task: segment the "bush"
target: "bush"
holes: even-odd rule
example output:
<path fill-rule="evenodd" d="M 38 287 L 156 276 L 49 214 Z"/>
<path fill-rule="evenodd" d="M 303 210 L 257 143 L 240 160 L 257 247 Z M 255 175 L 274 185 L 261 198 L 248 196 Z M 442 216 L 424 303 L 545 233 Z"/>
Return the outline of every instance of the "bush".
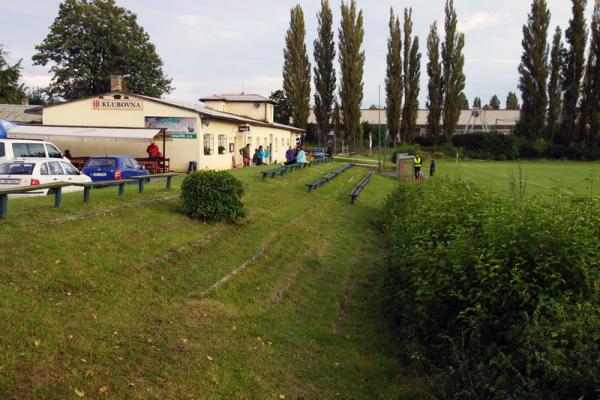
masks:
<path fill-rule="evenodd" d="M 244 205 L 241 200 L 244 191 L 242 183 L 229 173 L 224 171 L 219 172 L 213 171 L 198 171 L 186 177 L 182 183 L 181 194 L 181 199 L 179 205 L 179 210 L 183 213 L 191 218 L 206 221 L 218 221 L 225 220 L 232 223 L 245 215 Z"/>
<path fill-rule="evenodd" d="M 463 182 L 433 181 L 425 185 L 405 184 L 389 200 L 386 207 L 384 231 L 389 247 L 389 266 L 385 277 L 383 291 L 387 310 L 395 319 L 406 349 L 410 349 L 406 356 L 419 361 L 424 371 L 431 371 L 439 384 L 442 398 L 467 399 L 539 398 L 548 399 L 595 399 L 600 385 L 600 278 L 600 200 L 596 199 L 566 201 L 558 198 L 549 206 L 547 199 L 522 200 L 522 192 L 514 193 L 512 198 L 500 198 Z"/>
<path fill-rule="evenodd" d="M 513 160 L 519 158 L 520 150 L 522 143 L 522 139 L 512 134 L 505 134 L 497 132 L 478 132 L 480 133 L 459 134 L 453 136 L 453 145 L 464 149 L 465 155 L 470 158 L 480 159 L 501 160 Z"/>

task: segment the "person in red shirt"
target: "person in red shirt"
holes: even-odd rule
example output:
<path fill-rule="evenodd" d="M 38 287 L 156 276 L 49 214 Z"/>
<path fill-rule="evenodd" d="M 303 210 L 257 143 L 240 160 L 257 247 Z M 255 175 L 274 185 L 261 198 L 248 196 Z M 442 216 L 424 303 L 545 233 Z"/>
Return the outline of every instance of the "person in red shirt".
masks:
<path fill-rule="evenodd" d="M 149 156 L 149 158 L 154 159 L 161 158 L 161 156 L 162 156 L 158 147 L 155 143 L 156 142 L 152 142 L 147 148 L 147 150 L 146 150 Z"/>

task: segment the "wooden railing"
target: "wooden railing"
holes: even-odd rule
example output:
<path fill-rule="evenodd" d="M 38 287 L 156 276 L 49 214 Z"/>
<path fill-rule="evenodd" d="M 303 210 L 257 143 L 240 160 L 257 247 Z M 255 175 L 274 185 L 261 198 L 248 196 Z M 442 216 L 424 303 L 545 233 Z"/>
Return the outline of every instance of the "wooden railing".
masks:
<path fill-rule="evenodd" d="M 8 215 L 8 195 L 13 194 L 24 194 L 50 189 L 54 196 L 54 203 L 56 208 L 62 207 L 62 188 L 66 187 L 75 186 L 83 188 L 83 202 L 89 202 L 92 189 L 111 186 L 118 186 L 118 195 L 122 196 L 125 191 L 126 184 L 131 183 L 138 183 L 138 192 L 143 193 L 145 189 L 145 183 L 154 179 L 161 178 L 166 178 L 166 187 L 169 191 L 172 186 L 172 178 L 185 175 L 180 173 L 167 173 L 159 174 L 149 175 L 120 180 L 92 182 L 86 183 L 60 182 L 39 185 L 15 187 L 3 189 L 0 189 L 0 219 L 6 219 Z"/>

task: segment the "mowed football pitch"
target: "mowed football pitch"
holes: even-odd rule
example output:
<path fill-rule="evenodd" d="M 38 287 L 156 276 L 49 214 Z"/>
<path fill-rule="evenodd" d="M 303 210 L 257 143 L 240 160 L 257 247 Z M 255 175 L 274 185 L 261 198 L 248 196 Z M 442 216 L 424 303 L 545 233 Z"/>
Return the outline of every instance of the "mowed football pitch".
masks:
<path fill-rule="evenodd" d="M 507 194 L 510 190 L 510 181 L 515 178 L 517 185 L 520 179 L 525 185 L 527 195 L 552 195 L 556 193 L 567 195 L 589 195 L 591 188 L 593 195 L 600 195 L 600 162 L 547 161 L 543 160 L 537 161 L 493 161 L 457 160 L 444 159 L 437 162 L 437 176 L 457 178 L 491 188 L 501 194 Z M 424 166 L 428 175 L 429 169 L 429 161 L 425 161 Z"/>

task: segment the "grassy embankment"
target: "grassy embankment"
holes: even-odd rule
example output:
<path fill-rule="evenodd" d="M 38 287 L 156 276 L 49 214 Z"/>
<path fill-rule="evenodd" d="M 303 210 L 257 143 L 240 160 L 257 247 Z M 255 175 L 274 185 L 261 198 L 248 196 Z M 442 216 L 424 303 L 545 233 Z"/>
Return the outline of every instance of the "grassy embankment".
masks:
<path fill-rule="evenodd" d="M 326 165 L 300 171 L 262 183 L 257 169 L 234 171 L 245 184 L 248 218 L 239 226 L 201 224 L 191 221 L 175 212 L 177 189 L 167 193 L 162 183 L 148 186 L 146 194 L 138 195 L 136 187 L 128 187 L 124 199 L 116 197 L 116 188 L 94 191 L 90 205 L 81 204 L 81 193 L 65 195 L 63 209 L 53 210 L 51 197 L 9 201 L 9 219 L 0 223 L 0 398 L 39 399 L 72 398 L 195 399 L 323 399 L 422 398 L 424 387 L 400 366 L 393 352 L 394 341 L 380 315 L 376 282 L 384 266 L 382 250 L 374 224 L 381 204 L 397 183 L 390 179 L 376 176 L 354 207 L 349 205 L 347 194 L 366 172 L 355 167 L 315 193 L 307 194 L 304 184 L 336 166 Z M 212 292 L 207 289 L 255 256 L 253 263 Z"/>

